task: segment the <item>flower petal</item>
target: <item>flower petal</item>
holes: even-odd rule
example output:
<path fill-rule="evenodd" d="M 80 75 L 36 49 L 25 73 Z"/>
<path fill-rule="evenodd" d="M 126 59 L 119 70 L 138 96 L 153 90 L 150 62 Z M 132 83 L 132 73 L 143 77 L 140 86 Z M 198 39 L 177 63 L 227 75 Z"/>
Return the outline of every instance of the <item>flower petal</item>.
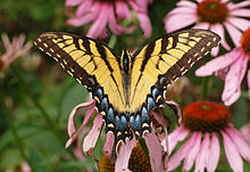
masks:
<path fill-rule="evenodd" d="M 80 4 L 85 0 L 66 0 L 66 6 L 75 6 Z M 89 0 L 89 1 L 90 1 L 91 0 Z"/>
<path fill-rule="evenodd" d="M 94 38 L 99 37 L 99 36 L 105 29 L 106 25 L 108 21 L 108 18 L 110 14 L 111 13 L 114 11 L 109 11 L 109 15 L 107 15 L 106 10 L 107 6 L 105 5 L 103 5 L 101 11 L 100 11 L 98 16 L 97 19 L 94 20 L 94 22 L 88 31 L 87 35 L 88 37 L 92 37 Z"/>
<path fill-rule="evenodd" d="M 98 139 L 101 132 L 103 121 L 102 115 L 100 114 L 98 114 L 95 119 L 93 123 L 93 125 L 91 129 L 87 135 L 84 139 L 83 144 L 83 152 L 89 154 L 87 155 L 93 156 L 93 152 L 96 145 Z"/>
<path fill-rule="evenodd" d="M 228 19 L 228 23 L 229 22 L 237 28 L 238 28 L 243 31 L 247 30 L 250 26 L 250 24 L 249 20 L 237 17 L 229 17 Z"/>
<path fill-rule="evenodd" d="M 244 159 L 246 159 L 250 164 L 250 147 L 246 141 L 247 140 L 244 140 L 243 136 L 231 125 L 229 125 L 229 127 L 225 129 L 225 131 L 231 138 L 231 139 L 234 143 L 238 151 Z"/>
<path fill-rule="evenodd" d="M 179 7 L 177 8 L 176 8 L 169 12 L 168 15 L 179 14 L 177 13 L 186 14 L 195 14 L 196 12 L 196 10 L 188 7 Z"/>
<path fill-rule="evenodd" d="M 205 133 L 205 137 L 202 142 L 201 144 L 200 151 L 196 159 L 195 166 L 195 172 L 203 172 L 205 169 L 207 160 L 209 155 L 209 151 L 210 139 L 209 133 Z"/>
<path fill-rule="evenodd" d="M 243 163 L 242 158 L 241 158 L 239 153 L 236 148 L 235 145 L 230 138 L 225 132 L 221 131 L 221 133 L 223 137 L 224 146 L 227 159 L 230 165 L 233 170 L 233 171 L 242 172 L 243 172 Z"/>
<path fill-rule="evenodd" d="M 232 40 L 237 47 L 241 46 L 240 45 L 240 43 L 242 32 L 238 31 L 240 30 L 235 27 L 235 26 L 228 22 L 225 22 L 224 24 L 229 34 L 232 39 Z"/>
<path fill-rule="evenodd" d="M 126 19 L 130 19 L 132 17 L 127 5 L 127 4 L 122 1 L 115 1 L 116 8 L 115 8 L 118 19 L 122 20 L 128 18 Z"/>
<path fill-rule="evenodd" d="M 137 12 L 137 16 L 140 23 L 140 27 L 141 27 L 144 33 L 144 37 L 147 38 L 149 38 L 151 36 L 152 32 L 152 28 L 150 20 L 146 13 Z"/>
<path fill-rule="evenodd" d="M 250 146 L 250 123 L 249 123 L 247 124 L 246 124 L 242 127 L 241 127 L 240 131 L 243 136 Z M 250 71 L 249 72 L 250 74 Z"/>
<path fill-rule="evenodd" d="M 248 9 L 238 9 L 233 11 L 232 10 L 231 15 L 243 17 L 250 17 L 250 10 Z"/>
<path fill-rule="evenodd" d="M 197 29 L 208 29 L 210 25 L 210 24 L 206 22 L 202 22 L 197 24 L 192 28 Z"/>
<path fill-rule="evenodd" d="M 130 172 L 130 170 L 128 168 L 130 156 L 134 147 L 136 146 L 136 141 L 134 137 L 131 141 L 130 139 L 127 143 L 122 143 L 122 144 L 118 153 L 117 159 L 115 165 L 115 172 Z"/>
<path fill-rule="evenodd" d="M 207 156 L 206 164 L 207 170 L 209 172 L 213 172 L 215 171 L 217 166 L 219 162 L 220 152 L 220 146 L 218 138 L 216 135 L 216 133 L 212 133 L 212 136 L 211 141 L 209 147 L 209 151 L 208 155 L 212 155 L 213 157 L 214 158 L 210 158 L 210 156 Z"/>
<path fill-rule="evenodd" d="M 184 0 L 177 2 L 177 6 L 182 6 L 191 8 L 196 9 L 197 8 L 197 4 L 193 2 L 185 0 Z"/>
<path fill-rule="evenodd" d="M 161 172 L 165 171 L 164 168 L 163 156 L 163 151 L 160 143 L 157 136 L 152 132 L 153 133 L 148 133 L 144 136 L 145 142 L 147 146 L 149 153 L 150 160 L 151 166 L 153 172 Z"/>
<path fill-rule="evenodd" d="M 114 142 L 114 134 L 112 132 L 108 132 L 106 135 L 105 143 L 103 147 L 103 151 L 110 159 L 112 155 L 112 150 Z"/>
<path fill-rule="evenodd" d="M 226 41 L 225 36 L 224 29 L 222 25 L 220 24 L 213 24 L 215 25 L 211 25 L 210 29 L 212 29 L 210 30 L 218 34 L 221 38 L 221 43 L 223 47 L 227 50 L 230 50 L 231 48 Z"/>
<path fill-rule="evenodd" d="M 76 17 L 80 17 L 89 12 L 89 8 L 90 9 L 92 5 L 92 1 L 90 0 L 86 0 L 88 1 L 83 1 L 79 6 L 76 11 Z"/>
<path fill-rule="evenodd" d="M 171 156 L 168 162 L 168 170 L 170 171 L 174 169 L 179 166 L 181 162 L 185 157 L 189 155 L 190 150 L 195 142 L 198 136 L 199 136 L 199 132 L 194 132 L 190 138 L 178 149 L 178 151 Z"/>
<path fill-rule="evenodd" d="M 249 68 L 247 76 L 248 90 L 249 100 L 250 98 L 250 70 Z"/>
<path fill-rule="evenodd" d="M 170 155 L 176 146 L 178 142 L 182 141 L 187 137 L 190 132 L 187 128 L 186 130 L 183 125 L 179 125 L 181 126 L 177 128 L 171 133 L 170 134 L 168 137 L 168 148 L 169 150 L 168 151 Z"/>
<path fill-rule="evenodd" d="M 234 10 L 240 8 L 249 6 L 250 5 L 250 1 L 248 0 L 244 1 L 236 4 L 234 3 L 228 3 L 227 7 L 231 10 L 229 11 Z"/>
<path fill-rule="evenodd" d="M 69 137 L 72 137 L 76 131 L 74 120 L 76 113 L 80 108 L 88 108 L 93 109 L 95 105 L 95 100 L 93 99 L 90 100 L 84 103 L 80 104 L 75 107 L 74 107 L 69 116 L 67 128 L 68 133 Z M 84 125 L 85 126 L 92 115 L 93 115 L 94 111 L 92 110 L 90 111 L 85 115 L 83 123 Z"/>
<path fill-rule="evenodd" d="M 211 75 L 215 72 L 219 70 L 223 69 L 229 66 L 235 61 L 236 61 L 238 57 L 240 54 L 238 50 L 239 49 L 235 49 L 229 53 L 226 54 L 216 58 L 210 61 L 196 70 L 195 73 L 196 76 L 207 76 Z"/>
<path fill-rule="evenodd" d="M 222 100 L 223 100 L 225 105 L 229 106 L 235 102 L 240 96 L 241 89 L 240 86 L 247 69 L 248 57 L 243 54 L 243 52 L 241 52 L 240 56 L 237 56 L 238 58 L 231 66 L 225 78 L 225 84 L 224 89 L 222 95 Z M 243 51 L 242 49 L 239 50 Z"/>
<path fill-rule="evenodd" d="M 196 139 L 194 144 L 193 144 L 192 148 L 189 153 L 187 157 L 185 157 L 183 168 L 183 171 L 190 171 L 198 154 L 200 150 L 201 140 L 202 135 L 200 132 Z"/>
<path fill-rule="evenodd" d="M 175 14 L 173 15 L 167 15 L 167 17 L 165 17 L 164 21 L 165 25 L 165 29 L 167 32 L 171 32 L 185 27 L 190 25 L 196 22 L 197 20 L 197 16 L 193 14 Z M 176 22 L 177 21 L 179 22 Z"/>
<path fill-rule="evenodd" d="M 89 21 L 94 20 L 94 16 L 90 13 L 81 17 L 75 17 L 70 19 L 66 21 L 66 24 L 73 25 L 73 26 L 77 26 L 77 27 L 85 24 L 91 22 Z"/>

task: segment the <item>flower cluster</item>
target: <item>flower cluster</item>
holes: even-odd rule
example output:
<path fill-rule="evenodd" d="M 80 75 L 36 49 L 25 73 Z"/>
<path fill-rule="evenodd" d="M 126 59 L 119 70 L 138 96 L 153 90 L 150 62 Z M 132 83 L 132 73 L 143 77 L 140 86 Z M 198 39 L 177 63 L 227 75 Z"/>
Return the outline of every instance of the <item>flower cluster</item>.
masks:
<path fill-rule="evenodd" d="M 135 11 L 141 27 L 144 32 L 144 37 L 150 37 L 152 30 L 150 21 L 147 15 L 147 8 L 151 1 L 152 0 L 125 0 L 127 1 L 116 0 L 112 1 L 108 0 L 66 0 L 66 7 L 78 6 L 75 15 L 69 19 L 66 23 L 75 26 L 80 26 L 88 23 L 93 22 L 93 23 L 88 32 L 87 36 L 96 38 L 97 37 L 106 37 L 107 33 L 107 29 L 106 26 L 108 25 L 112 32 L 116 34 L 128 33 L 134 30 L 135 26 L 134 25 L 126 27 L 120 23 L 125 20 L 132 20 L 132 13 L 131 8 Z"/>

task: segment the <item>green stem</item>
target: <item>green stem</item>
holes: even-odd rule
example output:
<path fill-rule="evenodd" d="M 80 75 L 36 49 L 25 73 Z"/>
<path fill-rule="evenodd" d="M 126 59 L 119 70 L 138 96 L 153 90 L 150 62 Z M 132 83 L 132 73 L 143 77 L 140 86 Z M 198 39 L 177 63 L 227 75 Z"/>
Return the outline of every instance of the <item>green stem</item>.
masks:
<path fill-rule="evenodd" d="M 209 77 L 206 77 L 202 78 L 202 86 L 201 95 L 200 99 L 202 100 L 206 100 L 208 93 L 208 85 Z"/>

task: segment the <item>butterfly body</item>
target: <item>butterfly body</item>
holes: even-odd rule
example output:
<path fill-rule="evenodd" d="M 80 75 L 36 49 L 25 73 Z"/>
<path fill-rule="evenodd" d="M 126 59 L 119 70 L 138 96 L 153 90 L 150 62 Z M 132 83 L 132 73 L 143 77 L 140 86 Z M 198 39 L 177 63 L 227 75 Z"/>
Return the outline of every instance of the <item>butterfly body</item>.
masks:
<path fill-rule="evenodd" d="M 191 68 L 191 66 L 213 48 L 217 46 L 220 39 L 218 35 L 206 30 L 195 29 L 197 30 L 186 30 L 166 35 L 155 40 L 150 43 L 131 55 L 125 49 L 122 53 L 121 57 L 117 57 L 106 45 L 90 38 L 75 35 L 66 33 L 54 32 L 42 33 L 34 42 L 40 49 L 52 57 L 71 75 L 75 78 L 91 92 L 97 108 L 102 115 L 106 123 L 106 130 L 114 133 L 115 137 L 115 145 L 121 141 L 132 138 L 134 134 L 138 137 L 143 136 L 145 132 L 151 132 L 151 122 L 150 111 L 164 103 L 164 94 L 166 87 L 180 77 Z"/>

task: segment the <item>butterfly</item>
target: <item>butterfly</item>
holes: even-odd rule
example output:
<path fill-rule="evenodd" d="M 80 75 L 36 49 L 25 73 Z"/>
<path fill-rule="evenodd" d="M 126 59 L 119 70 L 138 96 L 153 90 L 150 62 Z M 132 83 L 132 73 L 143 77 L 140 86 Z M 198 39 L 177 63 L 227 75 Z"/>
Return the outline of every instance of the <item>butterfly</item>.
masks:
<path fill-rule="evenodd" d="M 46 32 L 41 34 L 35 39 L 34 44 L 41 50 L 53 58 L 72 76 L 80 83 L 86 87 L 95 101 L 98 112 L 102 114 L 106 124 L 106 131 L 114 133 L 115 139 L 114 148 L 118 143 L 127 139 L 131 139 L 134 135 L 141 138 L 147 132 L 151 132 L 151 124 L 150 111 L 164 104 L 165 97 L 164 96 L 168 85 L 172 83 L 190 69 L 194 63 L 200 59 L 213 48 L 217 46 L 220 40 L 219 36 L 211 31 L 198 29 L 191 29 L 167 34 L 153 41 L 131 55 L 125 49 L 120 56 L 116 56 L 112 49 L 106 45 L 96 40 L 87 37 L 61 32 Z"/>

